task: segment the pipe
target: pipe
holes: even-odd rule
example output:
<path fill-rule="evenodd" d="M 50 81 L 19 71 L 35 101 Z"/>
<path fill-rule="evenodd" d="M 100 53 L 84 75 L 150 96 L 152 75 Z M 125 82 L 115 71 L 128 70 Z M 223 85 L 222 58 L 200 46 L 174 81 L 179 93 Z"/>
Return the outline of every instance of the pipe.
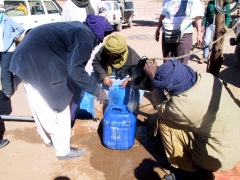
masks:
<path fill-rule="evenodd" d="M 6 115 L 0 115 L 1 119 L 10 120 L 15 120 L 30 121 L 34 121 L 34 118 L 31 116 L 20 116 Z"/>
<path fill-rule="evenodd" d="M 226 13 L 231 13 L 237 9 L 237 8 L 240 4 L 240 0 L 224 0 L 224 2 L 226 2 L 228 4 L 235 3 L 234 7 L 228 11 L 229 10 L 223 9 L 219 6 L 219 2 L 218 1 L 220 0 L 215 0 L 215 6 L 216 10 L 220 12 L 221 13 L 228 14 Z"/>

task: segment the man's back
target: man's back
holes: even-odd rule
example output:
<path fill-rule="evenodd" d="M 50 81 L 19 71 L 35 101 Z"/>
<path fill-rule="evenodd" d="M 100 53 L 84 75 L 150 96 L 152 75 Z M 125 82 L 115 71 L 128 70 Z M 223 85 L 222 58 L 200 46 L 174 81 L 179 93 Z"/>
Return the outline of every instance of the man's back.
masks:
<path fill-rule="evenodd" d="M 77 21 L 84 22 L 87 16 L 86 8 L 84 7 L 81 8 L 74 4 L 72 0 L 67 0 L 63 7 L 62 16 L 62 21 Z M 89 0 L 92 7 L 94 11 L 95 15 L 99 15 L 106 16 L 108 12 L 108 7 L 100 0 Z"/>

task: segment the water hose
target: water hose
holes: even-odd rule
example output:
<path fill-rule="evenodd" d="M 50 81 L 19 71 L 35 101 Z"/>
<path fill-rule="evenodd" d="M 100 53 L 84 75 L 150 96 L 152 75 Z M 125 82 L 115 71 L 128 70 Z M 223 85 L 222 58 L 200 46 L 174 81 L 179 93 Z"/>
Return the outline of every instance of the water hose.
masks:
<path fill-rule="evenodd" d="M 224 9 L 226 8 L 222 9 L 222 7 L 220 7 L 219 2 L 219 0 L 215 0 L 215 6 L 216 10 L 220 12 L 221 13 L 227 14 L 230 13 L 234 12 L 238 7 L 240 4 L 240 0 L 224 0 L 222 1 L 228 4 L 230 4 L 235 3 L 234 7 L 232 9 L 228 10 Z"/>

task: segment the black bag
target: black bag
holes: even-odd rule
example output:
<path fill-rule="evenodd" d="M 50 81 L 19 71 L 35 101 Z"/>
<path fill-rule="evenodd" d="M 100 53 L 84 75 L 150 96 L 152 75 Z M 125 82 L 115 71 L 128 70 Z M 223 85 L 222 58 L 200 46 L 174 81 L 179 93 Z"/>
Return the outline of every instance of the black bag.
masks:
<path fill-rule="evenodd" d="M 192 24 L 192 21 L 191 23 L 187 25 L 184 29 L 174 30 L 170 30 L 164 29 L 164 35 L 165 43 L 178 43 L 184 34 L 185 30 L 189 28 Z"/>
<path fill-rule="evenodd" d="M 182 37 L 182 33 L 181 30 L 165 30 L 164 33 L 165 43 L 178 43 Z"/>
<path fill-rule="evenodd" d="M 149 59 L 149 58 L 145 56 L 143 56 L 141 60 L 138 61 L 138 63 L 135 68 L 135 72 L 131 83 L 131 88 L 135 90 L 135 89 L 146 90 L 151 91 L 152 89 L 151 81 L 150 79 L 143 69 L 145 65 L 147 59 L 148 61 Z"/>

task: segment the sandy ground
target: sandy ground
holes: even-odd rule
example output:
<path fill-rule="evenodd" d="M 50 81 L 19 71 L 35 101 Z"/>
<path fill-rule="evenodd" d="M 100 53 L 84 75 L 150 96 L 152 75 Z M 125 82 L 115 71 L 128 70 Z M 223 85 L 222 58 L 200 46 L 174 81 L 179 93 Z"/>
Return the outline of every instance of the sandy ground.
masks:
<path fill-rule="evenodd" d="M 31 121 L 5 120 L 5 125 L 6 131 L 3 138 L 7 138 L 12 142 L 0 150 L 0 180 L 26 180 L 30 179 L 41 180 L 64 180 L 68 179 L 75 180 L 113 180 L 117 179 L 121 180 L 146 179 L 160 179 L 169 171 L 160 167 L 166 165 L 166 161 L 161 144 L 157 141 L 151 141 L 147 136 L 147 128 L 145 123 L 154 110 L 148 99 L 150 92 L 145 92 L 143 102 L 140 107 L 139 120 L 135 142 L 132 148 L 126 151 L 115 150 L 111 150 L 103 146 L 101 141 L 102 135 L 99 127 L 100 121 L 95 122 L 90 120 L 76 120 L 74 127 L 74 134 L 71 140 L 73 146 L 78 147 L 84 147 L 88 149 L 88 154 L 82 158 L 64 161 L 59 161 L 55 156 L 54 148 L 49 148 L 45 147 L 36 131 L 35 123 Z M 132 28 L 125 26 L 121 32 L 116 32 L 126 37 L 128 44 L 138 52 L 140 56 L 157 57 L 162 57 L 161 48 L 161 43 L 154 40 L 154 35 L 159 11 L 161 3 L 151 0 L 135 0 L 137 14 L 134 19 L 134 24 Z M 229 46 L 229 38 L 234 36 L 233 31 L 225 38 L 224 49 L 224 54 L 225 60 L 220 73 L 220 79 L 226 82 L 230 91 L 238 104 L 240 104 L 240 81 L 239 70 L 234 63 L 234 47 Z M 9 117 L 24 116 L 31 117 L 31 112 L 24 94 L 22 84 L 20 84 L 8 105 L 11 112 Z M 201 51 L 191 57 L 189 64 L 191 67 L 199 72 L 206 72 L 206 64 L 198 64 L 197 60 L 203 56 Z M 102 115 L 99 104 L 97 107 L 97 115 L 100 119 Z M 158 61 L 159 65 L 163 61 Z M 63 4 L 63 0 L 59 3 Z"/>

